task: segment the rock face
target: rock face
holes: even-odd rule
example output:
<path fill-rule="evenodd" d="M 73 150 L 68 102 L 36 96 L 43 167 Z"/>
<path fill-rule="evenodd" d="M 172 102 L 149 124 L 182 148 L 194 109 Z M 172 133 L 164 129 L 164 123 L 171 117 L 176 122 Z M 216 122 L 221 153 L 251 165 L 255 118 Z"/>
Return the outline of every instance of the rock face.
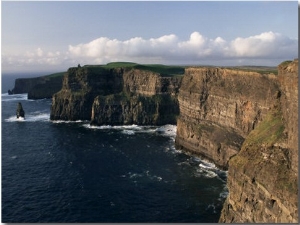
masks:
<path fill-rule="evenodd" d="M 25 118 L 25 113 L 23 109 L 22 105 L 19 101 L 16 112 L 17 119 L 18 118 L 20 117 Z"/>
<path fill-rule="evenodd" d="M 163 77 L 158 73 L 143 70 L 126 68 L 120 68 L 108 69 L 96 67 L 79 67 L 69 69 L 64 78 L 62 90 L 53 96 L 50 119 L 55 120 L 90 120 L 92 125 L 103 125 L 107 124 L 112 125 L 132 124 L 155 125 L 170 123 L 176 124 L 176 117 L 179 113 L 179 109 L 177 99 L 177 95 L 181 78 L 171 77 Z"/>
<path fill-rule="evenodd" d="M 237 70 L 214 68 L 187 68 L 180 89 L 178 98 L 180 110 L 180 115 L 177 122 L 177 126 L 176 147 L 195 153 L 213 161 L 220 167 L 224 168 L 228 168 L 228 161 L 233 155 L 237 154 L 247 134 L 257 126 L 263 119 L 277 98 L 279 93 L 276 75 L 264 75 L 254 72 L 246 72 Z"/>
<path fill-rule="evenodd" d="M 100 68 L 74 67 L 75 68 L 70 68 L 64 76 L 62 88 L 59 92 L 53 95 L 52 100 L 52 105 L 50 117 L 51 120 L 90 120 L 91 118 L 92 105 L 95 97 L 99 95 L 106 95 L 120 92 L 122 89 L 122 70 L 108 70 Z"/>
<path fill-rule="evenodd" d="M 17 94 L 28 93 L 28 99 L 36 99 L 51 98 L 53 94 L 57 92 L 62 88 L 62 83 L 63 75 L 62 73 L 59 73 L 55 74 L 32 78 L 19 78 L 15 80 L 15 84 L 14 88 L 10 91 L 10 89 L 8 93 L 11 94 Z"/>
<path fill-rule="evenodd" d="M 229 161 L 229 166 L 227 183 L 229 191 L 229 194 L 223 207 L 222 213 L 219 222 L 234 223 L 298 223 L 298 128 L 298 60 L 294 60 L 296 61 L 283 63 L 278 66 L 279 74 L 278 78 L 280 85 L 281 96 L 275 103 L 264 119 L 246 138 L 239 153 Z"/>

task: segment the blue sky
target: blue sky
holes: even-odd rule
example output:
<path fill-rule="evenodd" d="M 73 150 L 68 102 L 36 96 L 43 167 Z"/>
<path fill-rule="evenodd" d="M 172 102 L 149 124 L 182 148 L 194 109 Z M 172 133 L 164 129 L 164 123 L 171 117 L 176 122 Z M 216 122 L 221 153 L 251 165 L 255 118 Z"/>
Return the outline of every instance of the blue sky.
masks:
<path fill-rule="evenodd" d="M 132 61 L 140 63 L 183 64 L 206 64 L 219 66 L 234 65 L 263 65 L 276 66 L 282 61 L 298 57 L 298 2 L 275 2 L 271 1 L 263 2 L 204 2 L 200 1 L 184 2 L 59 2 L 16 2 L 2 1 L 1 33 L 2 72 L 43 71 L 61 71 L 78 64 L 102 64 L 114 61 Z"/>

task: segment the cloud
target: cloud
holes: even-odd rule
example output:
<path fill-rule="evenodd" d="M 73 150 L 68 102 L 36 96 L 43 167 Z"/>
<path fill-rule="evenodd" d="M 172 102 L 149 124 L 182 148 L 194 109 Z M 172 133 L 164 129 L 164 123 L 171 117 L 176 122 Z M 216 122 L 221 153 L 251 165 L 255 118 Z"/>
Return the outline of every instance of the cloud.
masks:
<path fill-rule="evenodd" d="M 279 33 L 267 32 L 257 35 L 244 38 L 239 37 L 231 41 L 227 41 L 220 37 L 214 39 L 210 39 L 202 35 L 198 32 L 193 32 L 187 41 L 180 41 L 178 37 L 173 34 L 164 36 L 157 38 L 145 39 L 137 37 L 124 41 L 102 37 L 85 44 L 74 45 L 69 45 L 69 54 L 74 58 L 78 57 L 83 60 L 97 60 L 99 62 L 108 62 L 113 60 L 128 60 L 142 58 L 148 60 L 156 59 L 162 62 L 170 62 L 176 59 L 176 63 L 187 63 L 190 61 L 204 60 L 208 59 L 213 60 L 214 58 L 219 60 L 222 59 L 226 60 L 231 59 L 252 59 L 256 58 L 275 59 L 277 58 L 282 59 L 286 57 L 296 57 L 297 53 L 298 41 L 287 37 Z"/>
<path fill-rule="evenodd" d="M 231 51 L 230 55 L 233 57 L 248 57 L 255 58 L 253 57 L 264 58 L 262 57 L 269 58 L 278 58 L 287 56 L 292 55 L 296 56 L 297 49 L 298 45 L 297 44 L 297 40 L 293 40 L 289 38 L 278 33 L 266 32 L 259 35 L 251 36 L 247 38 L 237 38 L 230 43 L 230 47 Z"/>
<path fill-rule="evenodd" d="M 2 54 L 2 66 L 17 64 L 20 65 L 37 65 L 66 66 L 65 69 L 78 63 L 85 64 L 102 64 L 114 61 L 133 61 L 139 63 L 154 63 L 177 64 L 191 64 L 232 65 L 244 64 L 271 65 L 276 65 L 284 60 L 296 58 L 298 54 L 298 40 L 290 38 L 281 34 L 270 31 L 248 37 L 238 37 L 231 41 L 227 41 L 221 37 L 213 39 L 204 36 L 198 32 L 192 32 L 187 40 L 181 40 L 174 34 L 166 35 L 156 38 L 145 39 L 141 37 L 136 37 L 126 40 L 110 39 L 106 37 L 101 37 L 87 43 L 83 43 L 75 45 L 69 45 L 65 51 L 60 50 L 56 51 L 46 52 L 40 47 L 30 52 L 15 56 Z"/>

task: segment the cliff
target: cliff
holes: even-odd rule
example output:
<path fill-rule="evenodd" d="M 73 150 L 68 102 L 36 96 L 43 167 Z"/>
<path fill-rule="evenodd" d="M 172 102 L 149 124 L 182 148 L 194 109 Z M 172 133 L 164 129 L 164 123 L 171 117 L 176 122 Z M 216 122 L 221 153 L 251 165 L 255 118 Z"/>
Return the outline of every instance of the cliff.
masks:
<path fill-rule="evenodd" d="M 181 80 L 181 76 L 175 76 L 167 75 L 156 72 L 152 69 L 160 67 L 146 67 L 141 69 L 141 66 L 134 64 L 134 66 L 117 67 L 109 66 L 89 66 L 77 68 L 70 68 L 64 77 L 63 86 L 61 90 L 53 96 L 50 120 L 90 120 L 92 125 L 101 125 L 108 124 L 112 125 L 131 124 L 156 125 L 169 123 L 176 124 L 176 117 L 179 113 L 177 94 Z"/>
<path fill-rule="evenodd" d="M 227 184 L 229 190 L 229 194 L 224 204 L 221 216 L 219 222 L 242 223 L 246 222 L 271 223 L 298 223 L 298 60 L 291 62 L 284 62 L 277 67 L 279 72 L 278 79 L 280 86 L 280 97 L 268 112 L 265 118 L 246 138 L 239 153 L 229 161 L 229 166 Z"/>
<path fill-rule="evenodd" d="M 143 66 L 136 64 L 130 64 L 98 66 L 88 66 L 69 69 L 64 77 L 62 89 L 52 96 L 51 120 L 89 120 L 92 125 L 112 125 L 135 124 L 146 125 L 177 124 L 176 147 L 192 153 L 200 155 L 212 161 L 217 165 L 228 170 L 228 177 L 227 182 L 229 193 L 222 211 L 220 222 L 268 222 L 298 222 L 297 199 L 298 191 L 297 179 L 298 173 L 298 59 L 293 62 L 284 62 L 278 66 L 278 76 L 266 71 L 258 72 L 236 69 L 205 67 L 194 67 L 186 68 L 183 76 L 178 76 L 183 70 L 172 72 L 163 66 Z"/>
<path fill-rule="evenodd" d="M 54 74 L 32 78 L 19 78 L 15 80 L 15 84 L 13 90 L 8 92 L 10 93 L 8 94 L 17 94 L 28 93 L 28 99 L 36 99 L 51 98 L 53 94 L 59 91 L 62 87 L 63 73 L 58 73 Z"/>
<path fill-rule="evenodd" d="M 177 122 L 176 147 L 205 157 L 216 163 L 219 167 L 228 168 L 228 162 L 231 157 L 239 152 L 241 146 L 245 138 L 263 119 L 278 97 L 279 91 L 277 80 L 275 75 L 271 74 L 262 74 L 255 72 L 248 72 L 239 70 L 215 68 L 208 68 L 187 68 L 179 92 L 178 98 L 180 110 L 180 115 Z"/>
<path fill-rule="evenodd" d="M 52 105 L 50 117 L 51 120 L 90 120 L 91 118 L 92 105 L 95 97 L 99 95 L 106 95 L 121 92 L 123 84 L 121 79 L 122 73 L 121 69 L 114 70 L 112 69 L 106 69 L 94 67 L 82 67 L 74 68 L 69 68 L 64 77 L 62 88 L 59 92 L 55 93 L 52 98 Z"/>

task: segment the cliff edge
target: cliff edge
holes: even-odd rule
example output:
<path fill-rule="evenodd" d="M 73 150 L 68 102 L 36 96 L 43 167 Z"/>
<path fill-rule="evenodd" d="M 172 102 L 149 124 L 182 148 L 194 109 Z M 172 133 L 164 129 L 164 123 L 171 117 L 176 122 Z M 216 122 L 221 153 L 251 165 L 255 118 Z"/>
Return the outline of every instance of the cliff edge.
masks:
<path fill-rule="evenodd" d="M 247 136 L 241 148 L 241 151 L 229 161 L 229 166 L 227 184 L 229 190 L 229 194 L 224 205 L 219 222 L 232 223 L 298 223 L 298 59 L 291 62 L 284 62 L 277 67 L 279 72 L 278 79 L 280 86 L 280 95 L 261 123 Z"/>
<path fill-rule="evenodd" d="M 187 68 L 179 92 L 178 98 L 180 110 L 180 115 L 177 121 L 176 147 L 202 156 L 212 161 L 220 167 L 227 169 L 229 159 L 233 156 L 238 153 L 245 138 L 264 118 L 270 108 L 278 98 L 279 90 L 277 79 L 274 74 L 261 74 L 257 72 L 249 72 L 240 70 L 208 67 L 204 68 Z"/>

